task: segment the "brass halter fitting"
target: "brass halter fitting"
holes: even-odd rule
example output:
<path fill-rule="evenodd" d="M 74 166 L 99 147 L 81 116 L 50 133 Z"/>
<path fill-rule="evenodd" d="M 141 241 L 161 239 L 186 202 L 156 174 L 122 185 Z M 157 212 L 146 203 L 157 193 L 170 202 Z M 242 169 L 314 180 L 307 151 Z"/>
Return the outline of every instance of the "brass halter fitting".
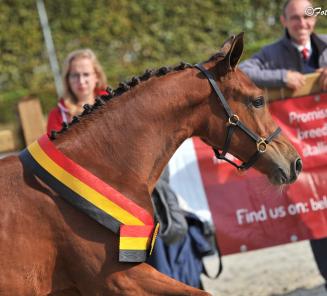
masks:
<path fill-rule="evenodd" d="M 196 64 L 195 67 L 200 70 L 203 75 L 207 78 L 213 90 L 219 98 L 218 102 L 221 103 L 227 115 L 228 119 L 226 123 L 227 129 L 227 133 L 224 145 L 221 152 L 217 148 L 213 148 L 215 154 L 218 159 L 221 159 L 226 161 L 237 168 L 241 170 L 245 170 L 253 166 L 260 156 L 263 153 L 267 150 L 267 146 L 272 140 L 278 136 L 281 131 L 279 127 L 271 134 L 267 137 L 263 138 L 258 135 L 245 126 L 236 114 L 234 114 L 228 103 L 218 86 L 214 78 L 209 71 L 204 68 L 201 64 Z M 257 151 L 252 155 L 248 161 L 244 161 L 240 166 L 235 162 L 229 159 L 225 156 L 229 149 L 234 131 L 235 131 L 237 127 L 240 129 L 246 134 L 255 142 L 257 147 Z"/>
<path fill-rule="evenodd" d="M 258 152 L 263 153 L 266 151 L 267 147 L 267 143 L 265 139 L 264 138 L 260 138 L 260 140 L 256 143 Z"/>
<path fill-rule="evenodd" d="M 228 119 L 228 125 L 235 125 L 233 126 L 237 125 L 238 120 L 239 122 L 239 117 L 235 114 L 231 115 Z"/>

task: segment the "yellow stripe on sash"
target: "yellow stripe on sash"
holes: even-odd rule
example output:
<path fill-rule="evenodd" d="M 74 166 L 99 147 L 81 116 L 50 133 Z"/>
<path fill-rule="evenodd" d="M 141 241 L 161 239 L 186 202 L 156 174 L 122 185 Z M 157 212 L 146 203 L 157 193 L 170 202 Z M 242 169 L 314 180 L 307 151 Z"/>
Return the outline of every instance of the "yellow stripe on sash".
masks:
<path fill-rule="evenodd" d="M 100 209 L 112 216 L 116 219 L 123 224 L 132 225 L 144 225 L 144 223 L 136 217 L 127 211 L 123 209 L 100 193 L 96 191 L 66 171 L 52 160 L 42 149 L 38 143 L 35 142 L 30 145 L 27 148 L 33 157 L 41 166 L 62 183 Z"/>
<path fill-rule="evenodd" d="M 146 250 L 148 245 L 149 238 L 145 237 L 120 237 L 119 249 L 122 250 Z"/>

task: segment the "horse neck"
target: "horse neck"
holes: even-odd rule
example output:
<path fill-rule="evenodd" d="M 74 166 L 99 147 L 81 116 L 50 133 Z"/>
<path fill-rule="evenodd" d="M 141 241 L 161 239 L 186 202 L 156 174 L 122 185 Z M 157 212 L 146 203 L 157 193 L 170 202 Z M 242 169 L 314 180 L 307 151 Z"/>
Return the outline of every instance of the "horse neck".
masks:
<path fill-rule="evenodd" d="M 200 124 L 200 118 L 194 109 L 201 106 L 201 98 L 195 94 L 200 93 L 195 89 L 197 80 L 192 69 L 169 74 L 160 78 L 154 77 L 109 102 L 105 106 L 89 115 L 82 117 L 80 122 L 71 128 L 62 136 L 62 140 L 58 139 L 60 149 L 78 163 L 128 196 L 142 195 L 151 193 L 156 182 L 165 166 L 179 145 L 187 138 L 193 135 Z"/>

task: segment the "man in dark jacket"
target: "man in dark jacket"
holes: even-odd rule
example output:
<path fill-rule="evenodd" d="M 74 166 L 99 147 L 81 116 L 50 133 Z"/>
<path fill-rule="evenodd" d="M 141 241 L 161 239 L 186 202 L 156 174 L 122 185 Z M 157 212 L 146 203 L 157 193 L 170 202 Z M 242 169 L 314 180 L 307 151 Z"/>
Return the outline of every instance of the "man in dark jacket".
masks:
<path fill-rule="evenodd" d="M 291 89 L 297 89 L 304 85 L 305 79 L 303 74 L 317 71 L 321 72 L 320 83 L 322 90 L 327 91 L 327 35 L 318 35 L 313 32 L 316 22 L 316 16 L 307 15 L 305 11 L 312 12 L 308 7 L 312 7 L 311 1 L 306 0 L 289 0 L 284 4 L 283 14 L 279 17 L 285 29 L 285 34 L 281 39 L 274 43 L 263 47 L 262 50 L 249 59 L 240 64 L 240 68 L 251 77 L 251 78 L 259 87 L 274 88 L 287 87 Z"/>
<path fill-rule="evenodd" d="M 240 64 L 240 68 L 261 88 L 275 88 L 286 87 L 295 90 L 299 88 L 305 84 L 305 78 L 304 74 L 317 71 L 321 73 L 319 81 L 320 85 L 322 91 L 327 91 L 327 35 L 318 35 L 313 32 L 316 22 L 315 10 L 311 1 L 307 0 L 287 0 L 283 7 L 283 13 L 280 18 L 282 24 L 285 29 L 285 35 L 278 41 L 265 47 L 251 58 Z M 321 274 L 327 283 L 327 238 L 310 241 L 314 256 L 318 267 Z"/>

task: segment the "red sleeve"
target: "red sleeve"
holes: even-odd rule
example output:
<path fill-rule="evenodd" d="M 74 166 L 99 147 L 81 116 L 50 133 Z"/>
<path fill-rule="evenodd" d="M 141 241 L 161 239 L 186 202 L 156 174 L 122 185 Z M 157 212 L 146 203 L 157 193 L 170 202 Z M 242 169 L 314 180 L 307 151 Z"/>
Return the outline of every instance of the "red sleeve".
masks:
<path fill-rule="evenodd" d="M 100 96 L 104 95 L 108 95 L 109 94 L 106 90 L 96 89 L 95 92 L 96 95 Z"/>
<path fill-rule="evenodd" d="M 49 136 L 50 135 L 52 130 L 59 131 L 62 129 L 62 121 L 63 123 L 62 117 L 58 106 L 51 111 L 50 112 L 48 116 L 47 128 L 47 132 Z"/>

